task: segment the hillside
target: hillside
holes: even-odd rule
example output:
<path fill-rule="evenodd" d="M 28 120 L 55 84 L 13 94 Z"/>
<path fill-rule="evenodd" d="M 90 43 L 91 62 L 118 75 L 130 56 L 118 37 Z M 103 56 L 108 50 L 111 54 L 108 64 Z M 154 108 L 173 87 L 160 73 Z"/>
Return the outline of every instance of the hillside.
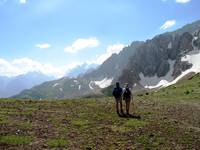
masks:
<path fill-rule="evenodd" d="M 135 41 L 130 44 L 130 45 L 126 47 L 118 54 L 114 54 L 110 57 L 101 65 L 95 70 L 89 73 L 87 73 L 82 77 L 92 81 L 100 81 L 106 78 L 109 79 L 111 79 L 112 77 L 113 80 L 119 78 L 123 70 L 127 65 L 129 63 L 129 59 L 136 53 L 138 48 L 144 43 L 140 41 Z"/>
<path fill-rule="evenodd" d="M 148 99 L 156 99 L 156 98 L 168 101 L 172 101 L 179 102 L 184 101 L 187 103 L 193 103 L 193 101 L 195 102 L 198 100 L 200 100 L 200 75 L 199 73 L 193 76 L 188 76 L 187 78 L 180 81 L 177 84 L 169 86 L 169 87 L 161 89 L 157 92 L 152 92 L 148 97 Z"/>
<path fill-rule="evenodd" d="M 79 77 L 75 78 L 70 78 L 66 77 L 59 79 L 43 83 L 30 89 L 22 91 L 22 92 L 12 97 L 17 98 L 46 99 L 61 99 L 78 97 L 90 94 L 97 93 L 102 89 L 100 88 L 105 88 L 111 84 L 114 78 L 118 78 L 122 72 L 123 68 L 128 64 L 129 60 L 128 58 L 132 56 L 135 52 L 135 50 L 143 43 L 141 42 L 134 42 L 129 46 L 124 48 L 118 55 L 116 54 L 113 55 L 95 70 L 87 72 Z M 122 63 L 116 63 L 119 59 Z M 115 68 L 114 72 L 115 72 L 113 75 L 113 68 Z M 53 86 L 56 85 L 58 86 Z"/>
<path fill-rule="evenodd" d="M 25 90 L 23 91 L 19 94 L 15 96 L 13 96 L 13 98 L 32 99 L 63 99 L 76 97 L 80 97 L 80 95 L 87 95 L 93 93 L 100 93 L 98 92 L 98 88 L 96 85 L 92 84 L 87 80 L 80 78 L 73 78 L 63 77 L 63 78 L 56 80 L 45 82 L 39 85 L 34 87 L 29 90 Z M 92 86 L 93 89 L 91 91 L 91 87 L 88 86 Z"/>
<path fill-rule="evenodd" d="M 176 84 L 156 92 L 142 93 L 134 97 L 134 105 L 131 105 L 131 112 L 135 115 L 129 118 L 125 117 L 118 117 L 115 112 L 114 100 L 109 97 L 98 98 L 55 101 L 22 101 L 10 99 L 0 99 L 0 149 L 45 149 L 56 148 L 79 149 L 151 149 L 167 149 L 171 150 L 188 149 L 200 149 L 200 109 L 199 111 L 200 105 L 200 75 L 198 74 L 191 78 L 183 80 Z M 140 118 L 134 116 L 141 116 Z"/>
<path fill-rule="evenodd" d="M 82 84 L 79 84 L 79 87 L 85 87 L 80 90 L 74 87 L 72 83 L 75 78 L 64 80 L 61 79 L 42 84 L 33 88 L 29 90 L 23 91 L 18 95 L 14 96 L 20 98 L 30 98 L 34 99 L 43 98 L 57 98 L 62 99 L 67 98 L 71 98 L 83 96 L 89 94 L 95 93 L 101 89 L 109 86 L 118 80 L 122 83 L 129 83 L 134 89 L 140 90 L 161 86 L 168 85 L 176 79 L 184 74 L 192 72 L 200 72 L 199 64 L 200 52 L 200 21 L 198 21 L 187 25 L 173 32 L 170 32 L 158 35 L 151 39 L 143 42 L 136 41 L 131 44 L 123 49 L 119 54 L 114 54 L 110 57 L 101 65 L 97 69 L 83 75 L 77 78 Z M 50 87 L 54 84 L 62 80 L 60 88 L 64 90 L 59 93 L 59 89 Z"/>

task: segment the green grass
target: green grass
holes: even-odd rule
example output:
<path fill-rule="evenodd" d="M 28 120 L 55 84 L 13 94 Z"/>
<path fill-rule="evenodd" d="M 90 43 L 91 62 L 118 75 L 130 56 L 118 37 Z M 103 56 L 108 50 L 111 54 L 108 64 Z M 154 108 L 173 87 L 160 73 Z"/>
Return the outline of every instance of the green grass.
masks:
<path fill-rule="evenodd" d="M 88 125 L 88 120 L 81 119 L 77 119 L 72 121 L 72 125 L 83 128 L 86 128 Z"/>
<path fill-rule="evenodd" d="M 11 99 L 0 99 L 0 149 L 21 149 L 22 146 L 28 149 L 31 143 L 31 148 L 36 149 L 108 149 L 159 149 L 163 150 L 184 149 L 200 149 L 199 140 L 200 142 L 200 110 L 200 99 L 198 93 L 200 90 L 200 77 L 196 75 L 193 79 L 182 82 L 164 89 L 162 89 L 157 92 L 152 91 L 147 94 L 134 95 L 134 107 L 131 103 L 130 113 L 141 117 L 141 119 L 123 117 L 119 117 L 116 113 L 115 108 L 115 102 L 112 97 L 90 98 L 84 98 L 68 100 L 60 100 L 30 101 L 26 101 Z"/>
<path fill-rule="evenodd" d="M 5 123 L 0 128 L 0 133 L 8 136 L 1 136 L 0 149 L 19 149 L 19 145 L 32 143 L 33 148 L 44 148 L 48 149 L 52 148 L 87 149 L 85 148 L 100 149 L 122 149 L 126 148 L 145 149 L 171 149 L 175 148 L 171 144 L 171 140 L 176 144 L 188 149 L 199 145 L 190 139 L 200 137 L 200 133 L 196 129 L 200 128 L 199 123 L 199 110 L 196 106 L 189 103 L 176 103 L 166 103 L 163 99 L 159 100 L 149 99 L 154 97 L 151 93 L 147 96 L 141 96 L 141 99 L 136 99 L 139 97 L 135 97 L 135 111 L 136 115 L 140 115 L 141 119 L 118 117 L 115 111 L 115 100 L 109 97 L 96 99 L 88 99 L 53 101 L 31 101 L 27 102 L 21 101 L 12 101 L 12 99 L 4 101 L 0 101 L 0 114 L 1 121 Z M 31 115 L 26 115 L 27 112 L 31 112 Z M 15 113 L 5 113 L 8 112 L 14 112 L 15 109 Z M 133 112 L 131 104 L 131 113 Z"/>
<path fill-rule="evenodd" d="M 166 142 L 165 139 L 156 135 L 142 135 L 136 138 L 136 139 L 139 143 L 143 145 L 144 149 L 158 149 L 158 148 L 163 150 L 167 150 L 169 148 L 165 147 L 164 146 Z"/>
<path fill-rule="evenodd" d="M 69 145 L 70 142 L 68 140 L 64 139 L 48 139 L 47 141 L 47 145 L 53 148 L 58 148 L 70 146 Z"/>
<path fill-rule="evenodd" d="M 7 124 L 9 123 L 8 116 L 4 114 L 0 114 L 0 125 Z"/>
<path fill-rule="evenodd" d="M 8 135 L 4 136 L 0 136 L 0 144 L 6 144 L 15 145 L 19 145 L 30 144 L 32 141 L 32 137 L 28 136 L 24 136 L 12 135 Z"/>
<path fill-rule="evenodd" d="M 123 126 L 113 126 L 111 127 L 112 131 L 117 132 L 123 132 L 121 133 L 126 132 L 130 132 L 132 130 L 130 128 Z"/>
<path fill-rule="evenodd" d="M 124 125 L 124 126 L 129 127 L 142 127 L 148 124 L 146 123 L 148 122 L 144 121 L 135 119 L 131 119 L 127 121 Z"/>
<path fill-rule="evenodd" d="M 148 124 L 146 123 L 148 122 L 144 121 L 135 119 L 131 119 L 127 121 L 122 125 L 114 125 L 111 127 L 112 131 L 117 132 L 131 132 L 133 129 L 132 128 L 142 127 Z"/>
<path fill-rule="evenodd" d="M 32 123 L 28 122 L 23 122 L 21 123 L 17 123 L 17 126 L 21 129 L 32 129 Z"/>
<path fill-rule="evenodd" d="M 177 84 L 169 86 L 169 87 L 161 89 L 157 92 L 149 92 L 151 93 L 147 96 L 146 97 L 150 99 L 157 99 L 169 102 L 178 102 L 182 101 L 193 102 L 199 102 L 200 96 L 200 75 L 196 75 L 191 79 L 182 81 L 177 83 Z"/>

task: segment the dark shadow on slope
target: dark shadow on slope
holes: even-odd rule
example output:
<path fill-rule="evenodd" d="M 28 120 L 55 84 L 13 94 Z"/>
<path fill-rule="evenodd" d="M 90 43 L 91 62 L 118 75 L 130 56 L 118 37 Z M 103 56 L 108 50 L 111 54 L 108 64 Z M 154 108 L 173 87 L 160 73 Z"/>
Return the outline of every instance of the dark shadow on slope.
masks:
<path fill-rule="evenodd" d="M 139 119 L 140 121 L 141 117 L 140 115 L 128 114 L 130 115 L 125 114 L 121 115 L 120 113 L 119 117 L 126 118 Z"/>

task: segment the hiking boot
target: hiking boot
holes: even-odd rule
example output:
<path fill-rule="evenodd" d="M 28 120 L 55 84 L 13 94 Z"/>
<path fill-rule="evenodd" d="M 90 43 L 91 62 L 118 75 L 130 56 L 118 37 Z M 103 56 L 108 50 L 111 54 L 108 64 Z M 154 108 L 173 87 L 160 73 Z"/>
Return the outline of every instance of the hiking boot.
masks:
<path fill-rule="evenodd" d="M 130 113 L 126 113 L 127 116 L 131 116 L 131 114 Z"/>

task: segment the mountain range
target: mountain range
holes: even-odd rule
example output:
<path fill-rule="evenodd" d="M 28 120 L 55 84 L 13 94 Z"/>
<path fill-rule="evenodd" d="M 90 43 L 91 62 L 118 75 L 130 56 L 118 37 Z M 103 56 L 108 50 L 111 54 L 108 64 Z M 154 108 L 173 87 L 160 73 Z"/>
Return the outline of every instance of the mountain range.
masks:
<path fill-rule="evenodd" d="M 47 76 L 39 72 L 30 72 L 28 73 L 12 77 L 0 76 L 0 84 L 1 82 L 0 91 L 0 97 L 9 97 L 17 94 L 22 91 L 26 89 L 32 88 L 33 86 L 38 85 L 44 82 L 45 81 L 49 81 L 55 79 L 55 78 Z"/>
<path fill-rule="evenodd" d="M 200 71 L 199 65 L 200 63 L 198 58 L 200 58 L 199 52 L 200 48 L 200 21 L 196 21 L 181 28 L 175 31 L 162 34 L 158 35 L 153 38 L 149 40 L 143 41 L 136 41 L 132 42 L 129 46 L 125 47 L 119 54 L 114 54 L 106 60 L 103 64 L 99 66 L 95 69 L 80 76 L 74 75 L 72 79 L 67 77 L 56 80 L 49 81 L 34 87 L 28 90 L 23 91 L 14 97 L 21 98 L 31 98 L 36 99 L 55 98 L 60 99 L 77 97 L 86 95 L 91 94 L 101 93 L 101 89 L 109 86 L 113 84 L 117 81 L 120 81 L 122 83 L 129 83 L 131 87 L 135 90 L 157 88 L 165 86 L 172 84 L 185 75 L 192 72 L 196 72 Z"/>

